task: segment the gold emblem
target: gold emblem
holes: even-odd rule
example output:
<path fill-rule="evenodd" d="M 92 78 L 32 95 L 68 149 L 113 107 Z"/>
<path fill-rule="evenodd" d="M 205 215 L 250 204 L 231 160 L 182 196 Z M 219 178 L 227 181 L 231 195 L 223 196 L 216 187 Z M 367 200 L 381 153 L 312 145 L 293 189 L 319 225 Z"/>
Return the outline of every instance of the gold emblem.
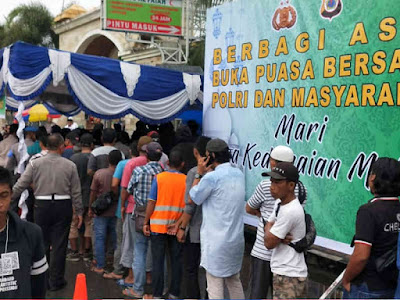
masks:
<path fill-rule="evenodd" d="M 277 32 L 281 29 L 287 28 L 288 29 L 292 28 L 295 24 L 297 19 L 297 13 L 295 9 L 292 5 L 290 5 L 289 0 L 285 0 L 280 3 L 280 5 L 275 11 L 274 15 L 272 19 L 272 26 Z"/>

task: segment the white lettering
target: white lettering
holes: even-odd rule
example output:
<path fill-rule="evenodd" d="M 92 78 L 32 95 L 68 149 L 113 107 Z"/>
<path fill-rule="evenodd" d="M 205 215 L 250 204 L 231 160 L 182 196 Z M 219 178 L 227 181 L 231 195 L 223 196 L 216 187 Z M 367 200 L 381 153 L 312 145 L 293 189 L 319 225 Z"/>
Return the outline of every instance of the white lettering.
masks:
<path fill-rule="evenodd" d="M 399 232 L 400 224 L 399 222 L 394 222 L 396 223 L 389 223 L 385 224 L 384 229 L 385 232 Z"/>

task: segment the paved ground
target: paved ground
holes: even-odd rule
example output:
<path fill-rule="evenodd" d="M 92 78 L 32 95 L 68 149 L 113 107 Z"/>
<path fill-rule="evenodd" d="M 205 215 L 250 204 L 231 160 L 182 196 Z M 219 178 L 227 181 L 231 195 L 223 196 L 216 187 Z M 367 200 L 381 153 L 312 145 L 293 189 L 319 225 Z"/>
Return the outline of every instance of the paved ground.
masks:
<path fill-rule="evenodd" d="M 89 299 L 114 299 L 123 298 L 122 289 L 112 280 L 107 280 L 96 274 L 90 271 L 90 266 L 82 261 L 78 262 L 67 262 L 66 273 L 66 278 L 68 282 L 67 287 L 62 290 L 55 292 L 48 292 L 47 298 L 54 299 L 72 299 L 74 291 L 75 280 L 77 273 L 82 273 L 86 274 L 87 281 L 88 295 Z M 307 258 L 309 269 L 309 291 L 308 298 L 318 298 L 342 271 L 345 266 L 339 263 L 334 263 L 325 259 L 309 254 Z M 250 253 L 253 243 L 254 236 L 246 234 L 246 248 L 241 275 L 242 282 L 247 295 L 250 278 Z M 146 285 L 146 292 L 151 294 L 151 287 Z M 184 286 L 184 278 L 182 284 Z"/>

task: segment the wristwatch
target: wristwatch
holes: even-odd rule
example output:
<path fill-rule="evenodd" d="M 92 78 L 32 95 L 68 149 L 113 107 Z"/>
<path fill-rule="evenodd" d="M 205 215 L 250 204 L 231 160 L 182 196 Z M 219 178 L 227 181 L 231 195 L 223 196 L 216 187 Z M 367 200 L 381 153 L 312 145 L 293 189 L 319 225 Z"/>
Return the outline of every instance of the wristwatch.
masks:
<path fill-rule="evenodd" d="M 195 179 L 200 179 L 204 176 L 198 173 L 195 174 Z"/>
<path fill-rule="evenodd" d="M 184 227 L 179 227 L 179 229 L 185 231 L 187 229 Z"/>

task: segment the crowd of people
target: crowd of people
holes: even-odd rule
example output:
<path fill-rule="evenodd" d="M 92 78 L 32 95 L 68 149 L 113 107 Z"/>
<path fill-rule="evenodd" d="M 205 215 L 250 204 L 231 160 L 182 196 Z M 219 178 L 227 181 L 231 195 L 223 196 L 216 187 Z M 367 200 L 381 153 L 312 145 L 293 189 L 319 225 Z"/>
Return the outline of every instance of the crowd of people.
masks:
<path fill-rule="evenodd" d="M 250 299 L 265 299 L 272 295 L 274 299 L 306 298 L 308 273 L 305 253 L 315 239 L 315 231 L 304 209 L 307 202 L 307 189 L 299 179 L 299 172 L 293 163 L 295 156 L 288 146 L 277 146 L 271 151 L 269 159 L 270 171 L 262 173 L 263 179 L 248 200 L 245 194 L 245 178 L 243 172 L 230 163 L 230 150 L 225 141 L 202 136 L 195 121 L 180 127 L 175 132 L 171 123 L 151 127 L 139 121 L 131 138 L 118 123 L 111 129 L 98 124 L 91 132 L 76 127 L 73 120 L 68 120 L 68 125 L 62 129 L 56 125 L 49 127 L 26 127 L 24 145 L 18 142 L 16 125 L 11 125 L 0 146 L 0 292 L 0 298 L 46 298 L 46 290 L 55 291 L 66 287 L 65 272 L 66 261 L 77 262 L 82 260 L 90 263 L 92 271 L 107 280 L 115 280 L 125 297 L 140 298 L 144 297 L 146 284 L 151 284 L 153 298 L 176 298 L 244 299 L 245 295 L 240 277 L 244 252 L 244 212 L 259 217 L 256 239 L 252 251 Z M 374 198 L 358 210 L 354 243 L 355 249 L 343 278 L 344 298 L 394 298 L 397 281 L 396 254 L 400 217 L 400 162 L 387 158 L 379 158 L 372 166 L 368 179 L 369 186 Z M 20 156 L 22 146 L 26 147 L 28 156 Z M 206 281 L 206 290 L 201 289 L 200 281 Z M 205 268 L 205 278 L 201 278 L 200 268 Z M 113 258 L 111 269 L 107 262 L 109 257 Z"/>

